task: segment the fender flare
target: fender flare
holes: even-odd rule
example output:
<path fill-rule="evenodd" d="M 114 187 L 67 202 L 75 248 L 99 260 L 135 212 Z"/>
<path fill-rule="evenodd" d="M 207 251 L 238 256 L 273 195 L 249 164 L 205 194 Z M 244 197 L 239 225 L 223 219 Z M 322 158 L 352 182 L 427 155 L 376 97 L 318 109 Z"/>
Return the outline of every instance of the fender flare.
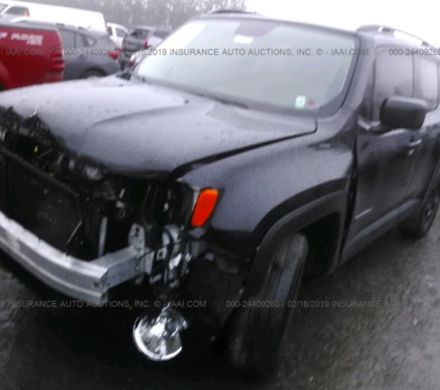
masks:
<path fill-rule="evenodd" d="M 425 194 L 421 203 L 422 205 L 425 204 L 429 197 L 431 193 L 435 188 L 440 186 L 440 159 L 437 163 L 436 167 L 433 174 Z"/>
<path fill-rule="evenodd" d="M 312 224 L 324 218 L 333 214 L 337 214 L 340 216 L 338 226 L 337 242 L 333 259 L 326 272 L 330 273 L 339 265 L 341 248 L 343 240 L 344 232 L 345 219 L 347 211 L 347 204 L 348 194 L 346 190 L 340 190 L 340 191 L 325 195 L 287 214 L 276 222 L 273 225 L 266 234 L 257 250 L 252 264 L 250 268 L 249 276 L 245 284 L 244 297 L 249 298 L 256 296 L 265 282 L 272 264 L 269 260 L 272 256 L 271 255 L 281 239 L 291 232 L 300 232 Z"/>

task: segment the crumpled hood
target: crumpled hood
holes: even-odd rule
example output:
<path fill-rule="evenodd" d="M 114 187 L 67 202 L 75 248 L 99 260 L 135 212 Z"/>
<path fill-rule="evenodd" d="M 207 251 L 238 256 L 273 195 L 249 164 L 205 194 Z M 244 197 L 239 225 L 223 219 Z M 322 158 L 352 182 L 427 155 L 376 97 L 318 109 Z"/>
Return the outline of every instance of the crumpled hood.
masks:
<path fill-rule="evenodd" d="M 128 81 L 113 77 L 103 79 L 89 80 L 54 84 L 21 89 L 0 94 L 0 107 L 11 108 L 23 118 L 36 114 L 62 146 L 74 152 L 105 166 L 114 172 L 137 174 L 168 172 L 193 162 L 231 154 L 279 140 L 316 132 L 316 123 L 315 119 L 278 115 L 245 109 L 173 90 L 134 81 Z"/>

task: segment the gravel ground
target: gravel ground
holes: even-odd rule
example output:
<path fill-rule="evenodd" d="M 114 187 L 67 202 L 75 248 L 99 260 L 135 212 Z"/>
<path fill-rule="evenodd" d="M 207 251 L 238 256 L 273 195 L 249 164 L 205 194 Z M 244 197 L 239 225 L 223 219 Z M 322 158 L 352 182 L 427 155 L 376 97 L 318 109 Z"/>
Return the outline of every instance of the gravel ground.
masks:
<path fill-rule="evenodd" d="M 252 384 L 231 370 L 221 357 L 199 351 L 185 354 L 175 362 L 165 365 L 154 365 L 139 357 L 130 341 L 131 320 L 125 311 L 28 309 L 13 307 L 10 303 L 42 298 L 27 286 L 34 281 L 23 275 L 3 256 L 0 265 L 0 389 L 65 389 L 199 389 L 355 389 L 412 389 L 437 390 L 440 380 L 440 221 L 438 221 L 427 239 L 414 243 L 402 240 L 396 232 L 392 232 L 370 247 L 327 279 L 316 281 L 304 287 L 299 298 L 314 306 L 301 308 L 293 324 L 286 358 L 277 377 L 266 383 Z"/>

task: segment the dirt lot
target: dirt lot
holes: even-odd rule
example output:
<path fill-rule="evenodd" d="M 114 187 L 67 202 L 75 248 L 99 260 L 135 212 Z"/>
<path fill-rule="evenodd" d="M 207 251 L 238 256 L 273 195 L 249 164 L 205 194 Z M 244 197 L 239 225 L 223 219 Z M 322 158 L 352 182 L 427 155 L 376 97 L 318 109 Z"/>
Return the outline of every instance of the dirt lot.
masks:
<path fill-rule="evenodd" d="M 125 311 L 61 310 L 19 308 L 10 303 L 36 299 L 35 291 L 25 286 L 32 280 L 16 276 L 8 258 L 0 260 L 0 386 L 1 390 L 18 389 L 94 389 L 227 389 L 375 389 L 437 389 L 440 381 L 440 220 L 428 238 L 414 244 L 401 239 L 396 232 L 390 233 L 327 279 L 314 282 L 303 289 L 300 297 L 314 307 L 302 308 L 291 331 L 291 344 L 280 374 L 267 384 L 249 384 L 240 376 L 231 371 L 221 357 L 190 352 L 168 365 L 154 365 L 138 357 L 130 341 L 130 324 Z M 321 305 L 314 301 L 324 301 Z"/>

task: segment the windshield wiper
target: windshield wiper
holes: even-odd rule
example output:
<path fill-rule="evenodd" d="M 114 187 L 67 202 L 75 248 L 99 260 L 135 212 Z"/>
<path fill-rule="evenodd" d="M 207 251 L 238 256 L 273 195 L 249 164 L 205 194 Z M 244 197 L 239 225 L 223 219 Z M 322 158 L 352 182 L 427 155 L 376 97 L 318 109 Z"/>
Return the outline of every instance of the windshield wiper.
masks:
<path fill-rule="evenodd" d="M 190 93 L 194 94 L 201 97 L 209 99 L 214 100 L 223 104 L 237 106 L 244 109 L 249 109 L 249 106 L 244 103 L 231 99 L 208 94 L 207 93 L 190 91 Z"/>

